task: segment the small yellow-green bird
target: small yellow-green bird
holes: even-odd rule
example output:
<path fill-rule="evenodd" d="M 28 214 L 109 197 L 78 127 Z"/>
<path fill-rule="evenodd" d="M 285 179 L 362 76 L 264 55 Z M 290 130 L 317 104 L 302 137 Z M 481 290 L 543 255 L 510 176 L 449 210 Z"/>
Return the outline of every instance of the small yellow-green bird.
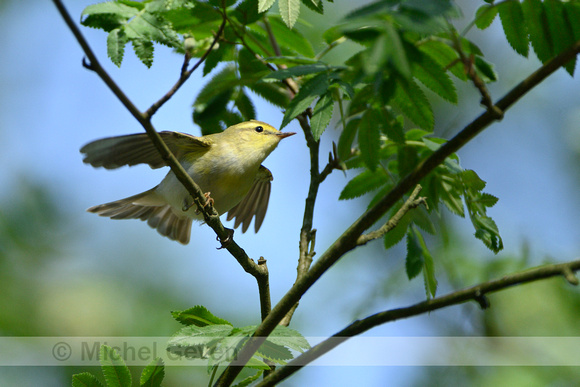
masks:
<path fill-rule="evenodd" d="M 160 132 L 161 137 L 187 172 L 205 193 L 213 199 L 215 209 L 221 214 L 228 212 L 227 220 L 235 219 L 234 228 L 242 224 L 242 233 L 247 230 L 251 221 L 255 217 L 254 226 L 257 233 L 264 219 L 269 201 L 272 173 L 261 164 L 283 139 L 296 133 L 283 133 L 264 122 L 252 120 L 234 125 L 219 133 L 197 137 L 182 133 L 169 131 Z M 202 216 L 191 203 L 191 196 L 171 170 L 159 185 L 145 192 L 123 199 L 91 207 L 87 211 L 115 219 L 141 219 L 164 236 L 186 245 L 190 239 L 192 219 L 202 220 Z M 112 169 L 144 163 L 155 169 L 167 165 L 147 135 L 143 133 L 100 139 L 83 146 L 80 151 L 85 154 L 83 161 L 93 166 Z"/>

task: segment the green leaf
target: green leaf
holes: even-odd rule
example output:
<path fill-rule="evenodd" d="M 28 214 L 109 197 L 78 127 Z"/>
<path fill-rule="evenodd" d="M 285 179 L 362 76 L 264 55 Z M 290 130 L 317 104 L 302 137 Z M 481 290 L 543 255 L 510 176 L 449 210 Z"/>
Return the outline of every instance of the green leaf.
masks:
<path fill-rule="evenodd" d="M 290 104 L 290 99 L 287 90 L 277 84 L 273 84 L 269 83 L 260 82 L 248 85 L 246 86 L 269 103 L 281 108 L 285 108 Z"/>
<path fill-rule="evenodd" d="M 524 0 L 522 7 L 529 34 L 529 38 L 536 54 L 539 60 L 543 63 L 547 62 L 553 55 L 553 48 L 550 41 L 550 33 L 545 14 L 542 2 L 539 0 Z"/>
<path fill-rule="evenodd" d="M 465 73 L 464 68 L 460 61 L 458 61 L 458 55 L 456 51 L 444 42 L 433 40 L 428 40 L 419 46 L 419 49 L 424 53 L 428 55 L 442 67 L 449 70 L 451 73 L 459 79 L 465 81 L 468 79 Z"/>
<path fill-rule="evenodd" d="M 234 102 L 236 107 L 237 107 L 242 116 L 245 121 L 255 119 L 256 117 L 256 111 L 253 103 L 246 93 L 242 89 L 238 95 Z"/>
<path fill-rule="evenodd" d="M 258 0 L 258 12 L 261 13 L 265 12 L 270 9 L 275 2 L 277 0 Z"/>
<path fill-rule="evenodd" d="M 315 53 L 310 40 L 305 38 L 297 29 L 289 29 L 280 17 L 273 15 L 269 15 L 268 18 L 272 32 L 275 37 L 278 44 L 281 47 L 282 51 L 286 51 L 292 53 L 297 53 L 302 56 L 308 58 L 315 58 Z M 261 26 L 256 26 L 260 31 L 264 31 Z"/>
<path fill-rule="evenodd" d="M 381 143 L 380 142 L 380 131 L 378 123 L 381 118 L 380 112 L 374 109 L 368 109 L 364 114 L 359 125 L 358 132 L 358 140 L 361 156 L 367 167 L 372 171 L 374 171 L 379 163 L 379 156 Z"/>
<path fill-rule="evenodd" d="M 285 364 L 285 361 L 293 358 L 292 354 L 286 347 L 279 345 L 275 344 L 268 340 L 266 340 L 260 347 L 256 353 L 256 356 L 270 360 L 280 364 Z"/>
<path fill-rule="evenodd" d="M 408 278 L 410 280 L 416 277 L 422 271 L 424 263 L 424 258 L 422 253 L 422 249 L 416 234 L 411 227 L 407 233 L 407 253 L 405 265 Z"/>
<path fill-rule="evenodd" d="M 554 49 L 554 55 L 557 55 L 570 48 L 575 41 L 573 32 L 570 25 L 566 21 L 564 17 L 564 8 L 563 3 L 557 0 L 545 0 L 543 3 L 548 23 L 552 45 Z M 568 62 L 564 67 L 569 74 L 573 77 L 576 61 L 575 59 Z"/>
<path fill-rule="evenodd" d="M 106 345 L 102 345 L 100 349 L 100 354 L 99 359 L 106 383 L 108 387 L 131 387 L 132 379 L 130 371 L 121 357 L 114 349 Z"/>
<path fill-rule="evenodd" d="M 498 8 L 500 19 L 508 42 L 515 51 L 524 57 L 528 57 L 529 47 L 528 34 L 521 5 L 518 0 L 512 0 L 503 2 L 497 6 Z"/>
<path fill-rule="evenodd" d="M 424 259 L 423 271 L 424 281 L 426 294 L 427 298 L 435 297 L 438 283 L 434 271 L 434 261 L 432 256 L 429 251 L 422 235 L 418 230 L 414 230 L 421 246 L 423 261 Z"/>
<path fill-rule="evenodd" d="M 93 375 L 87 372 L 82 373 L 73 375 L 72 380 L 72 387 L 103 387 L 100 381 Z"/>
<path fill-rule="evenodd" d="M 466 216 L 465 215 L 463 203 L 461 198 L 459 188 L 455 184 L 453 185 L 446 181 L 442 179 L 441 184 L 440 199 L 451 212 L 462 217 Z"/>
<path fill-rule="evenodd" d="M 327 73 L 319 74 L 302 85 L 297 95 L 293 98 L 289 104 L 280 127 L 280 129 L 284 128 L 289 122 L 308 108 L 316 98 L 327 92 L 329 84 L 329 77 Z"/>
<path fill-rule="evenodd" d="M 246 387 L 250 385 L 257 380 L 263 375 L 263 370 L 259 370 L 256 374 L 252 375 L 249 376 L 242 380 L 238 383 L 232 386 L 233 387 Z"/>
<path fill-rule="evenodd" d="M 132 44 L 136 55 L 141 61 L 144 64 L 149 68 L 150 68 L 153 62 L 153 57 L 154 47 L 152 42 L 141 40 L 132 40 Z"/>
<path fill-rule="evenodd" d="M 110 32 L 107 38 L 107 53 L 112 62 L 119 67 L 120 67 L 123 59 L 125 47 L 127 40 L 123 31 L 117 28 Z"/>
<path fill-rule="evenodd" d="M 433 130 L 434 122 L 434 116 L 430 105 L 422 90 L 417 85 L 413 80 L 405 80 L 401 78 L 398 78 L 393 104 L 400 108 L 405 115 L 412 121 L 421 128 L 431 131 Z"/>
<path fill-rule="evenodd" d="M 475 20 L 475 24 L 479 29 L 484 30 L 490 26 L 494 20 L 498 12 L 498 8 L 496 6 L 487 4 L 480 7 L 476 12 Z"/>
<path fill-rule="evenodd" d="M 487 183 L 479 177 L 475 171 L 471 170 L 464 170 L 461 175 L 462 180 L 469 190 L 470 189 L 477 191 L 480 191 L 484 189 Z"/>
<path fill-rule="evenodd" d="M 171 312 L 174 319 L 181 323 L 185 325 L 194 325 L 200 327 L 211 325 L 232 325 L 231 323 L 214 315 L 206 308 L 204 306 L 198 305 L 183 311 L 175 311 Z"/>
<path fill-rule="evenodd" d="M 420 206 L 420 207 L 410 211 L 412 218 L 413 223 L 423 230 L 432 235 L 436 235 L 436 230 L 434 225 L 430 218 L 428 213 L 424 206 Z"/>
<path fill-rule="evenodd" d="M 108 32 L 120 26 L 129 19 L 135 17 L 139 11 L 139 9 L 116 2 L 108 1 L 87 6 L 81 13 L 81 24 L 89 27 L 100 28 Z"/>
<path fill-rule="evenodd" d="M 385 249 L 388 249 L 394 246 L 402 240 L 405 236 L 410 225 L 412 221 L 412 217 L 410 211 L 402 217 L 397 226 L 384 235 L 383 240 Z M 391 216 L 393 215 L 400 209 L 401 205 L 400 205 L 391 210 Z"/>
<path fill-rule="evenodd" d="M 391 109 L 387 106 L 382 108 L 381 112 L 383 116 L 383 119 L 380 123 L 380 127 L 381 131 L 387 135 L 388 139 L 400 144 L 403 144 L 405 141 L 404 126 L 404 118 L 400 115 L 394 115 Z"/>
<path fill-rule="evenodd" d="M 454 84 L 444 69 L 434 60 L 429 56 L 417 50 L 411 65 L 414 78 L 415 77 L 428 88 L 443 98 L 452 103 L 456 104 L 458 100 L 457 92 Z"/>
<path fill-rule="evenodd" d="M 341 132 L 338 144 L 338 155 L 340 160 L 345 161 L 352 157 L 352 145 L 357 132 L 360 122 L 360 118 L 354 118 L 349 120 L 345 127 Z"/>
<path fill-rule="evenodd" d="M 307 340 L 297 331 L 284 326 L 278 325 L 273 331 L 270 335 L 267 340 L 278 345 L 286 347 L 297 351 L 302 353 L 306 350 L 310 349 L 311 347 Z"/>
<path fill-rule="evenodd" d="M 308 7 L 310 9 L 320 14 L 324 14 L 324 10 L 322 0 L 302 0 L 302 3 Z"/>
<path fill-rule="evenodd" d="M 317 142 L 320 138 L 320 137 L 330 122 L 333 113 L 334 101 L 332 97 L 331 93 L 327 92 L 320 98 L 314 107 L 312 117 L 310 121 L 313 135 L 314 138 Z"/>
<path fill-rule="evenodd" d="M 389 182 L 389 178 L 381 168 L 374 171 L 366 170 L 356 176 L 348 182 L 342 191 L 339 197 L 339 200 L 345 200 L 354 199 L 377 189 Z"/>
<path fill-rule="evenodd" d="M 142 372 L 140 379 L 140 387 L 160 387 L 165 375 L 164 364 L 162 358 L 155 358 L 146 366 Z"/>
<path fill-rule="evenodd" d="M 200 326 L 190 325 L 181 329 L 175 334 L 171 338 L 168 342 L 167 347 L 168 351 L 177 355 L 198 359 L 204 359 L 214 352 L 216 346 L 230 335 L 235 329 L 230 325 L 214 325 Z M 224 355 L 229 351 L 221 351 Z M 219 360 L 217 355 L 214 360 Z M 228 344 L 232 342 L 229 338 Z"/>
<path fill-rule="evenodd" d="M 329 70 L 329 66 L 323 63 L 319 62 L 320 63 L 305 65 L 301 65 L 279 70 L 274 72 L 272 72 L 263 78 L 265 80 L 269 79 L 282 80 L 289 78 L 318 73 Z"/>
<path fill-rule="evenodd" d="M 287 27 L 291 29 L 294 25 L 298 18 L 300 11 L 300 0 L 278 0 L 280 14 Z"/>

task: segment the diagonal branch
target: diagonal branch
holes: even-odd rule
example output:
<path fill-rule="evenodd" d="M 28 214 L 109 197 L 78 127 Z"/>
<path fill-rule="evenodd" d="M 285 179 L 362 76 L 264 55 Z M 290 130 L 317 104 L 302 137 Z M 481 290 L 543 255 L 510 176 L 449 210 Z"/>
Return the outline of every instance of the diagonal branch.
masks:
<path fill-rule="evenodd" d="M 323 254 L 303 277 L 295 283 L 272 310 L 268 316 L 256 330 L 253 336 L 240 351 L 237 358 L 237 364 L 245 364 L 291 308 L 299 301 L 302 296 L 324 273 L 346 253 L 357 246 L 356 242 L 361 234 L 375 223 L 398 201 L 414 186 L 418 183 L 449 156 L 461 148 L 498 118 L 493 112 L 485 111 L 450 140 L 421 162 L 406 176 L 384 197 L 352 224 Z M 580 51 L 580 40 L 569 48 L 546 63 L 516 86 L 495 104 L 501 111 L 505 112 L 516 102 L 550 75 L 575 57 Z M 220 386 L 230 385 L 242 369 L 238 366 L 228 366 L 216 384 Z"/>
<path fill-rule="evenodd" d="M 450 293 L 446 295 L 422 302 L 406 307 L 384 311 L 354 322 L 328 339 L 318 344 L 269 375 L 257 386 L 271 386 L 285 379 L 305 366 L 350 338 L 360 334 L 382 324 L 431 312 L 443 308 L 471 301 L 475 301 L 481 304 L 481 300 L 485 298 L 485 294 L 504 290 L 512 286 L 528 283 L 562 275 L 571 285 L 578 285 L 578 280 L 573 273 L 580 270 L 580 260 L 570 262 L 543 266 L 506 276 L 502 278 L 482 283 L 472 287 Z"/>
<path fill-rule="evenodd" d="M 408 211 L 417 207 L 423 204 L 427 207 L 426 198 L 422 197 L 417 198 L 418 195 L 422 188 L 421 185 L 417 185 L 413 192 L 398 211 L 379 229 L 360 236 L 356 242 L 358 246 L 360 246 L 365 244 L 372 240 L 380 238 L 397 226 L 402 218 Z"/>
<path fill-rule="evenodd" d="M 203 214 L 205 222 L 214 230 L 220 240 L 229 242 L 225 247 L 235 258 L 245 271 L 254 276 L 258 282 L 263 281 L 268 276 L 266 266 L 258 264 L 248 257 L 244 250 L 231 239 L 231 230 L 226 229 L 221 222 L 218 214 L 212 206 L 206 206 L 206 198 L 199 187 L 187 173 L 156 131 L 151 122 L 151 116 L 147 113 L 142 113 L 132 102 L 113 80 L 102 66 L 86 40 L 64 6 L 61 0 L 52 0 L 69 28 L 82 48 L 89 62 L 83 61 L 84 66 L 95 72 L 105 83 L 135 118 L 143 127 L 151 140 L 178 179 L 185 187 L 192 196 L 199 210 Z M 200 62 L 195 66 L 199 66 Z"/>

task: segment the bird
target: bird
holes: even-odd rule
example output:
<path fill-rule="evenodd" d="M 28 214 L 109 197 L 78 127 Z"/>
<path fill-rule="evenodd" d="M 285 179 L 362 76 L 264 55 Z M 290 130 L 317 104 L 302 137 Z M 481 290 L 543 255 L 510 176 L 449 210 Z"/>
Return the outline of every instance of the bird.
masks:
<path fill-rule="evenodd" d="M 260 229 L 267 210 L 273 175 L 262 163 L 277 146 L 281 140 L 297 133 L 291 132 L 281 132 L 263 121 L 249 120 L 229 127 L 221 132 L 197 137 L 184 133 L 172 131 L 159 132 L 161 137 L 183 167 L 214 205 L 219 214 L 228 213 L 227 220 L 235 219 L 234 228 L 242 224 L 242 232 L 246 232 L 253 218 L 255 233 Z M 192 220 L 202 221 L 203 217 L 192 204 L 192 197 L 173 172 L 169 171 L 161 183 L 151 189 L 133 196 L 88 208 L 88 212 L 113 219 L 138 219 L 145 221 L 161 235 L 185 245 L 190 241 Z M 153 169 L 168 166 L 145 132 L 105 138 L 93 141 L 83 146 L 79 151 L 84 155 L 83 162 L 95 167 L 110 169 L 147 163 Z"/>

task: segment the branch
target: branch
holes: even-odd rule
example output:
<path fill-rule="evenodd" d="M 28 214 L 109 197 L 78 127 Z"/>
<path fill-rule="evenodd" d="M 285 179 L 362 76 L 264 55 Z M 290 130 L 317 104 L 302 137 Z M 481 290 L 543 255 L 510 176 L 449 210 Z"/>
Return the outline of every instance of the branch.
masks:
<path fill-rule="evenodd" d="M 407 192 L 448 157 L 462 147 L 496 120 L 496 114 L 485 111 L 450 140 L 421 162 L 406 176 L 382 199 L 355 221 L 324 253 L 301 279 L 297 281 L 272 310 L 268 316 L 256 330 L 254 335 L 238 353 L 237 364 L 245 364 L 251 357 L 276 326 L 309 288 L 335 263 L 346 253 L 357 246 L 358 237 L 388 211 Z M 543 65 L 535 72 L 515 87 L 496 103 L 497 107 L 505 112 L 518 100 L 562 66 L 574 58 L 580 50 L 580 40 L 565 51 Z M 240 367 L 228 366 L 215 384 L 222 386 L 231 384 L 240 371 Z"/>
<path fill-rule="evenodd" d="M 408 307 L 387 310 L 356 321 L 326 340 L 318 344 L 269 375 L 257 386 L 270 386 L 280 382 L 300 369 L 347 340 L 351 337 L 358 335 L 376 326 L 390 322 L 431 312 L 443 308 L 467 302 L 472 300 L 478 302 L 481 306 L 481 301 L 486 294 L 504 290 L 512 286 L 528 283 L 562 275 L 571 285 L 578 285 L 578 280 L 573 273 L 580 270 L 580 260 L 570 262 L 543 266 L 507 276 L 500 279 L 482 283 L 472 287 L 447 294 L 443 296 L 421 302 Z"/>
<path fill-rule="evenodd" d="M 387 221 L 380 229 L 361 235 L 356 242 L 358 246 L 364 245 L 365 244 L 372 240 L 377 239 L 389 232 L 397 226 L 404 215 L 410 210 L 417 207 L 423 203 L 427 207 L 426 198 L 422 197 L 416 198 L 422 188 L 421 185 L 417 185 L 413 192 L 403 205 L 392 218 Z"/>
<path fill-rule="evenodd" d="M 124 93 L 103 68 L 86 40 L 68 13 L 61 0 L 53 0 L 56 7 L 81 46 L 89 62 L 83 61 L 84 66 L 95 72 L 105 83 L 135 118 L 143 127 L 154 145 L 178 179 L 185 187 L 191 195 L 199 210 L 203 214 L 205 222 L 214 230 L 221 241 L 227 242 L 225 247 L 245 270 L 256 278 L 259 283 L 268 276 L 265 265 L 261 267 L 248 257 L 244 250 L 231 239 L 232 232 L 224 227 L 220 220 L 219 215 L 212 206 L 206 206 L 206 199 L 200 188 L 187 173 L 154 128 L 151 122 L 151 116 L 139 110 Z"/>
<path fill-rule="evenodd" d="M 191 69 L 187 70 L 190 59 L 189 53 L 186 53 L 180 77 L 174 86 L 159 100 L 152 105 L 145 113 L 145 117 L 152 117 L 163 104 L 168 101 L 189 78 L 194 71 L 202 64 L 213 49 L 222 34 L 226 24 L 226 18 L 224 17 L 222 22 L 214 39 L 209 47 L 200 58 L 198 61 Z"/>

